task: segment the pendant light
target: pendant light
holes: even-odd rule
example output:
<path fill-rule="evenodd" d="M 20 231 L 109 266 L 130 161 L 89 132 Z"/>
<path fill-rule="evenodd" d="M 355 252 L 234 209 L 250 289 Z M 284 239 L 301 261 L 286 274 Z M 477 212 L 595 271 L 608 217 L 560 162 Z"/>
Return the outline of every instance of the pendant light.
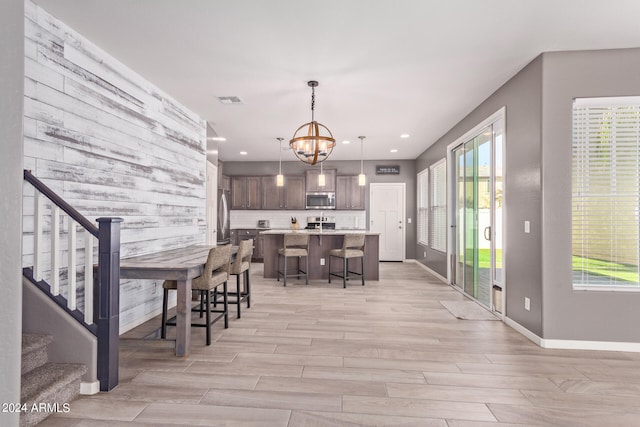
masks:
<path fill-rule="evenodd" d="M 294 154 L 302 161 L 310 165 L 314 165 L 327 159 L 331 153 L 336 143 L 330 130 L 325 126 L 315 120 L 314 112 L 315 108 L 315 89 L 318 85 L 318 82 L 313 80 L 306 83 L 312 88 L 311 109 L 311 122 L 304 124 L 297 129 L 289 143 Z M 304 133 L 306 128 L 306 136 Z"/>
<path fill-rule="evenodd" d="M 365 186 L 366 184 L 366 177 L 363 171 L 363 144 L 365 137 L 366 136 L 361 136 L 357 137 L 361 140 L 361 168 L 360 173 L 358 176 L 358 182 L 359 186 Z"/>
<path fill-rule="evenodd" d="M 282 160 L 282 144 L 283 138 L 279 137 L 277 139 L 279 142 L 279 172 L 277 176 L 276 177 L 276 184 L 279 188 L 280 187 L 284 186 L 284 178 L 282 174 L 281 166 Z"/>

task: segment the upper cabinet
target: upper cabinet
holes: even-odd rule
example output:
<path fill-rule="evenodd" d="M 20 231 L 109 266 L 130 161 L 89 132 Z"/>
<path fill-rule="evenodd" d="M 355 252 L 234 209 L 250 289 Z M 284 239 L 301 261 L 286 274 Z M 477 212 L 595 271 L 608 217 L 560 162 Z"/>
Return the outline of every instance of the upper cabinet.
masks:
<path fill-rule="evenodd" d="M 365 210 L 365 186 L 360 186 L 358 183 L 358 175 L 352 176 L 337 176 L 336 181 L 336 209 L 351 210 Z"/>
<path fill-rule="evenodd" d="M 277 210 L 283 209 L 296 210 L 305 209 L 305 178 L 302 176 L 294 176 L 288 175 L 284 177 L 284 187 L 277 187 L 275 176 L 261 177 L 262 193 L 262 209 Z"/>
<path fill-rule="evenodd" d="M 323 172 L 325 176 L 325 186 L 318 186 L 318 178 L 320 174 L 320 169 L 308 169 L 306 172 L 306 192 L 336 192 L 336 176 L 337 174 L 336 169 L 324 169 Z"/>
<path fill-rule="evenodd" d="M 262 190 L 261 187 L 261 178 L 257 176 L 233 176 L 231 179 L 231 209 L 261 209 Z"/>

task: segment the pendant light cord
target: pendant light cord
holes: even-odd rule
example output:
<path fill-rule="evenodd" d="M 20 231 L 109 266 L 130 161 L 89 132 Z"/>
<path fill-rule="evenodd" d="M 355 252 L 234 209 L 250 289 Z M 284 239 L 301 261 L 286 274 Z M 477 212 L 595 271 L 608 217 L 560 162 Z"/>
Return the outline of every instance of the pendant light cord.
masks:
<path fill-rule="evenodd" d="M 312 122 L 316 120 L 314 119 L 315 101 L 315 87 L 312 86 L 312 90 L 311 105 L 312 118 Z"/>

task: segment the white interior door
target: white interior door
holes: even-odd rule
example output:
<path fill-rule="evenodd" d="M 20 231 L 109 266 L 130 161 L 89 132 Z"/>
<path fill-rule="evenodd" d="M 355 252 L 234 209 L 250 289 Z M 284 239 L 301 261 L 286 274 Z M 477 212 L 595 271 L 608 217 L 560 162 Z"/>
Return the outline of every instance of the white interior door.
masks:
<path fill-rule="evenodd" d="M 380 233 L 379 246 L 379 257 L 380 261 L 403 261 L 405 257 L 405 198 L 406 189 L 404 183 L 371 183 L 370 188 L 370 231 Z"/>
<path fill-rule="evenodd" d="M 206 221 L 207 227 L 206 244 L 211 245 L 215 245 L 217 240 L 217 231 L 216 227 L 217 223 L 217 166 L 207 160 L 206 183 Z"/>

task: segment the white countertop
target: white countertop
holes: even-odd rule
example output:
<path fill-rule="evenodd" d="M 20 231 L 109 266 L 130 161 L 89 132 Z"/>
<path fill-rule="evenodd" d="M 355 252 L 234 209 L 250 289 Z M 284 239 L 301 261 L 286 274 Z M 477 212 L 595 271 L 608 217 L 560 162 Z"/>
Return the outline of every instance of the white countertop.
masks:
<path fill-rule="evenodd" d="M 269 230 L 261 231 L 260 234 L 274 234 L 297 233 L 315 235 L 333 235 L 356 234 L 375 235 L 381 234 L 377 232 L 371 232 L 367 230 L 361 229 L 343 229 L 329 230 L 325 229 L 321 230 L 317 229 L 300 229 L 296 230 L 288 229 L 271 229 Z"/>

